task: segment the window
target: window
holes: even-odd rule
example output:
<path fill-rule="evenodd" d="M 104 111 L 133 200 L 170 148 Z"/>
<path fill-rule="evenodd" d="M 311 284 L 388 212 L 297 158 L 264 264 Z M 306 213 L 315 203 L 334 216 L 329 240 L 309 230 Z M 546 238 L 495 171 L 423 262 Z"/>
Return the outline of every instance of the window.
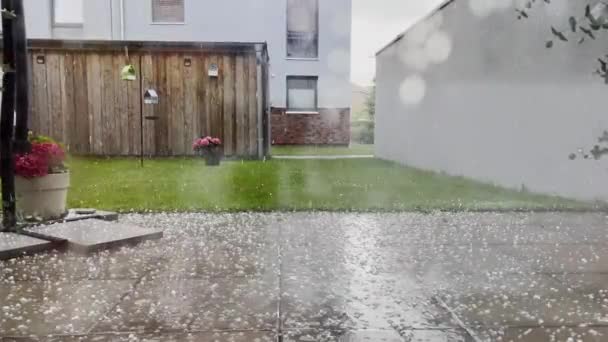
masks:
<path fill-rule="evenodd" d="M 304 76 L 287 76 L 287 108 L 291 111 L 316 111 L 318 107 L 317 100 L 317 87 L 318 77 Z"/>
<path fill-rule="evenodd" d="M 53 0 L 53 26 L 82 26 L 84 21 L 83 2 L 85 0 Z"/>
<path fill-rule="evenodd" d="M 185 15 L 184 0 L 152 0 L 152 23 L 183 23 L 185 20 Z"/>
<path fill-rule="evenodd" d="M 287 57 L 296 58 L 318 58 L 318 0 L 287 0 Z"/>

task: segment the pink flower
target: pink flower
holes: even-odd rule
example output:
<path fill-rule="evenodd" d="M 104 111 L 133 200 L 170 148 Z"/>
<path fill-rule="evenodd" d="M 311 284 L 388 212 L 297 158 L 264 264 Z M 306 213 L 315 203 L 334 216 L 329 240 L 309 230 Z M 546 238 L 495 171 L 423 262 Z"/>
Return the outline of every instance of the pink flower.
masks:
<path fill-rule="evenodd" d="M 193 149 L 194 151 L 198 151 L 208 147 L 212 147 L 221 145 L 221 139 L 208 136 L 207 137 L 196 139 L 193 144 Z"/>
<path fill-rule="evenodd" d="M 26 178 L 33 178 L 46 176 L 55 168 L 62 167 L 65 159 L 65 153 L 59 144 L 46 142 L 44 143 L 32 143 L 32 147 L 29 153 L 21 155 L 16 155 L 15 162 L 15 171 L 16 175 Z"/>

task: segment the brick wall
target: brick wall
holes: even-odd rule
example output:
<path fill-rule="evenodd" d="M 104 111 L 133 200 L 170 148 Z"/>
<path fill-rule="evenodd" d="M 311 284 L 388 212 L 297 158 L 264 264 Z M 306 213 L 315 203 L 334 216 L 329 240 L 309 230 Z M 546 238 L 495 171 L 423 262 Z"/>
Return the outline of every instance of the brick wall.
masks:
<path fill-rule="evenodd" d="M 350 109 L 319 109 L 319 114 L 287 114 L 285 108 L 271 108 L 271 140 L 274 145 L 309 145 L 313 144 L 322 145 L 348 145 L 350 142 Z"/>

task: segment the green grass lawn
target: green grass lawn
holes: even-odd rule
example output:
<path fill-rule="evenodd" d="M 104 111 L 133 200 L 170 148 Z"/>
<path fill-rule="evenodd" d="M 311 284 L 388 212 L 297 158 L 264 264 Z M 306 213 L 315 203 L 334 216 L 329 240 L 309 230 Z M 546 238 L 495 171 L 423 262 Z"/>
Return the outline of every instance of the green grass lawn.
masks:
<path fill-rule="evenodd" d="M 236 211 L 253 210 L 420 210 L 511 209 L 584 208 L 585 204 L 559 198 L 529 194 L 500 188 L 471 181 L 463 178 L 451 177 L 404 167 L 392 163 L 372 159 L 354 160 L 306 160 L 238 161 L 223 162 L 222 166 L 214 168 L 205 166 L 203 161 L 195 159 L 159 159 L 146 161 L 145 168 L 140 168 L 137 159 L 97 159 L 75 158 L 70 161 L 72 176 L 72 187 L 69 194 L 69 207 L 93 207 L 101 209 L 121 211 Z"/>
<path fill-rule="evenodd" d="M 327 156 L 344 155 L 374 155 L 374 149 L 373 145 L 351 144 L 351 146 L 328 146 L 324 145 L 318 146 L 296 146 L 292 145 L 280 146 L 273 146 L 271 150 L 272 155 L 277 156 L 292 156 L 315 155 Z"/>

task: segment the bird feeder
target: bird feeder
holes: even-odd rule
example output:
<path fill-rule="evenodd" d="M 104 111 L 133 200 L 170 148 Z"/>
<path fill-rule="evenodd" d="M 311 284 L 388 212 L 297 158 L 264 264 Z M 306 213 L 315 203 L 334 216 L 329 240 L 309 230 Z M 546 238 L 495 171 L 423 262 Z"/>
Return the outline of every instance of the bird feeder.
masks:
<path fill-rule="evenodd" d="M 153 89 L 147 89 L 145 93 L 144 94 L 144 103 L 148 105 L 155 105 L 159 103 L 159 97 L 157 91 Z"/>
<path fill-rule="evenodd" d="M 121 71 L 121 79 L 127 81 L 134 81 L 137 79 L 135 67 L 133 65 L 129 64 L 129 65 L 124 66 Z"/>
<path fill-rule="evenodd" d="M 208 70 L 208 76 L 212 78 L 216 78 L 219 77 L 219 68 L 218 64 L 214 63 L 213 63 L 209 65 Z"/>

